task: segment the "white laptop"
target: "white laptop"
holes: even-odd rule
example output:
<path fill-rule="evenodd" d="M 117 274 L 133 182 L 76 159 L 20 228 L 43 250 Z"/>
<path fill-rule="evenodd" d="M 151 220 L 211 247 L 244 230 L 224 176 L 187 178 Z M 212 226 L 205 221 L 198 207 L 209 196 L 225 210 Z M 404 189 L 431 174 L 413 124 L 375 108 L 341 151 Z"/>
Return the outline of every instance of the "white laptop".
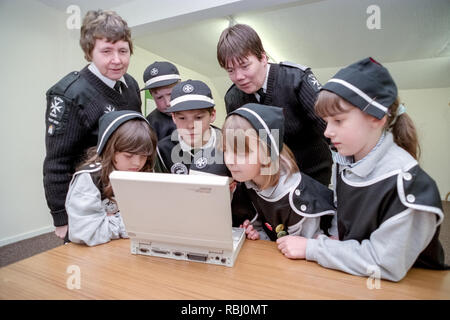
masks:
<path fill-rule="evenodd" d="M 244 228 L 232 228 L 232 221 L 229 185 L 229 178 L 215 175 L 186 175 L 117 171 L 113 171 L 110 175 L 110 179 L 116 200 L 127 231 L 131 239 L 131 253 L 214 264 L 232 267 L 245 239 Z"/>

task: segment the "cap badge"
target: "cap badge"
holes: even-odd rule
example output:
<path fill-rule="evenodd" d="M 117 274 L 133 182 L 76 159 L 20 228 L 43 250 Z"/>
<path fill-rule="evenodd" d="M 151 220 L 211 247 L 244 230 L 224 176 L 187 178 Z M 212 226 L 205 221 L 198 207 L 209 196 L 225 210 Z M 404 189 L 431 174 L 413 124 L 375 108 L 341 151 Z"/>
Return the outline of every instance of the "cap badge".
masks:
<path fill-rule="evenodd" d="M 205 157 L 202 157 L 198 158 L 195 162 L 195 164 L 198 169 L 202 169 L 206 167 L 208 163 L 208 161 Z"/>
<path fill-rule="evenodd" d="M 194 87 L 192 85 L 188 84 L 187 84 L 182 87 L 182 91 L 185 93 L 190 93 L 194 91 Z"/>
<path fill-rule="evenodd" d="M 182 163 L 176 163 L 172 165 L 171 170 L 170 168 L 171 173 L 178 174 L 188 174 L 188 168 Z"/>
<path fill-rule="evenodd" d="M 154 76 L 158 74 L 159 72 L 160 71 L 156 68 L 152 68 L 150 72 L 151 75 Z"/>

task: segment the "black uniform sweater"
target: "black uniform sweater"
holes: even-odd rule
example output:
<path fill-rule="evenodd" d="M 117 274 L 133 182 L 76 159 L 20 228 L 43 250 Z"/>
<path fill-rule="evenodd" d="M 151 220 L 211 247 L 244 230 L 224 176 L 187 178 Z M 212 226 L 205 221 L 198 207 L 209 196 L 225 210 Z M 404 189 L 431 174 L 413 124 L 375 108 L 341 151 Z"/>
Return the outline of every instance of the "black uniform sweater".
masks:
<path fill-rule="evenodd" d="M 332 161 L 330 151 L 323 133 L 326 127 L 325 122 L 314 113 L 314 105 L 321 86 L 310 70 L 297 65 L 277 64 L 271 64 L 268 77 L 266 96 L 263 102 L 264 105 L 269 105 L 283 108 L 285 119 L 285 127 L 284 142 L 293 152 L 300 170 L 328 187 L 330 182 Z M 232 85 L 225 96 L 225 103 L 228 114 L 247 103 L 259 103 L 253 94 L 247 94 L 237 88 L 236 85 Z"/>
<path fill-rule="evenodd" d="M 171 135 L 176 128 L 176 126 L 172 119 L 171 115 L 163 113 L 157 109 L 155 109 L 146 117 L 151 126 L 154 130 L 156 132 L 158 141 L 159 141 L 166 137 Z"/>
<path fill-rule="evenodd" d="M 124 77 L 128 87 L 122 85 L 122 95 L 109 87 L 90 71 L 87 66 L 79 72 L 71 72 L 48 90 L 46 94 L 47 100 L 47 108 L 45 117 L 46 123 L 46 155 L 43 166 L 43 178 L 46 200 L 54 221 L 55 226 L 67 225 L 67 214 L 65 210 L 65 201 L 69 183 L 77 165 L 83 157 L 86 149 L 97 144 L 98 126 L 98 120 L 105 113 L 116 110 L 133 110 L 141 113 L 141 102 L 138 84 L 134 78 L 125 73 Z"/>

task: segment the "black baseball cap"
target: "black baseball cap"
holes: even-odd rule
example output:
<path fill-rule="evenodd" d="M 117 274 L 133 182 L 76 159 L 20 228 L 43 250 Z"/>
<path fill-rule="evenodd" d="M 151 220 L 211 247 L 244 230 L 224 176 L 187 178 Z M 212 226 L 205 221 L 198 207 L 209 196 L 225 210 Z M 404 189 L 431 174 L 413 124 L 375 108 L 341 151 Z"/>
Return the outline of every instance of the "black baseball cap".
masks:
<path fill-rule="evenodd" d="M 272 155 L 279 156 L 283 147 L 284 133 L 284 118 L 283 109 L 279 107 L 265 105 L 254 103 L 248 103 L 228 114 L 227 117 L 231 115 L 238 115 L 245 118 L 259 133 L 263 132 L 268 136 L 267 143 Z M 273 130 L 278 130 L 278 137 L 273 134 Z"/>
<path fill-rule="evenodd" d="M 176 66 L 169 62 L 164 61 L 162 62 L 156 61 L 147 67 L 143 75 L 143 79 L 146 86 L 140 91 L 144 90 L 161 87 L 176 83 L 181 80 L 178 70 Z"/>
<path fill-rule="evenodd" d="M 129 120 L 136 118 L 142 119 L 148 123 L 148 122 L 144 116 L 138 112 L 126 110 L 119 111 L 115 111 L 109 112 L 100 117 L 99 122 L 99 128 L 97 148 L 97 153 L 100 155 L 113 132 L 115 132 L 120 125 Z"/>
<path fill-rule="evenodd" d="M 373 116 L 379 120 L 387 113 L 389 108 L 396 100 L 398 93 L 397 87 L 388 70 L 372 58 L 368 57 L 350 65 L 338 71 L 335 76 L 326 83 L 321 90 L 328 90 L 338 95 L 360 109 L 364 112 Z"/>
<path fill-rule="evenodd" d="M 210 88 L 203 82 L 198 80 L 189 80 L 178 83 L 174 86 L 171 93 L 171 98 L 170 107 L 165 111 L 169 113 L 180 111 L 201 109 L 210 108 L 215 106 L 214 100 L 213 100 Z"/>

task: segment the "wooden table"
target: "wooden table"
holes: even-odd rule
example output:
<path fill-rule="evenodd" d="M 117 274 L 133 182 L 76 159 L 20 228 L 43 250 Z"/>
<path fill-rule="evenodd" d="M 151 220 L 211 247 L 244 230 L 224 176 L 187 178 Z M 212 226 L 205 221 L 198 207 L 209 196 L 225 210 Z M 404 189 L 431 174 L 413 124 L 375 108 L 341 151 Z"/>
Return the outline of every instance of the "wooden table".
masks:
<path fill-rule="evenodd" d="M 130 240 L 122 239 L 95 247 L 73 244 L 62 246 L 18 262 L 0 269 L 0 299 L 230 299 L 235 300 L 246 299 L 255 300 L 278 299 L 450 299 L 450 273 L 446 271 L 435 271 L 413 268 L 403 280 L 397 283 L 381 280 L 379 289 L 369 289 L 367 285 L 368 278 L 349 275 L 342 272 L 324 268 L 315 263 L 302 260 L 289 260 L 279 253 L 275 243 L 267 241 L 254 241 L 246 240 L 233 268 L 163 258 L 131 255 L 130 250 Z M 76 284 L 74 270 L 79 270 L 80 289 L 68 289 Z"/>

